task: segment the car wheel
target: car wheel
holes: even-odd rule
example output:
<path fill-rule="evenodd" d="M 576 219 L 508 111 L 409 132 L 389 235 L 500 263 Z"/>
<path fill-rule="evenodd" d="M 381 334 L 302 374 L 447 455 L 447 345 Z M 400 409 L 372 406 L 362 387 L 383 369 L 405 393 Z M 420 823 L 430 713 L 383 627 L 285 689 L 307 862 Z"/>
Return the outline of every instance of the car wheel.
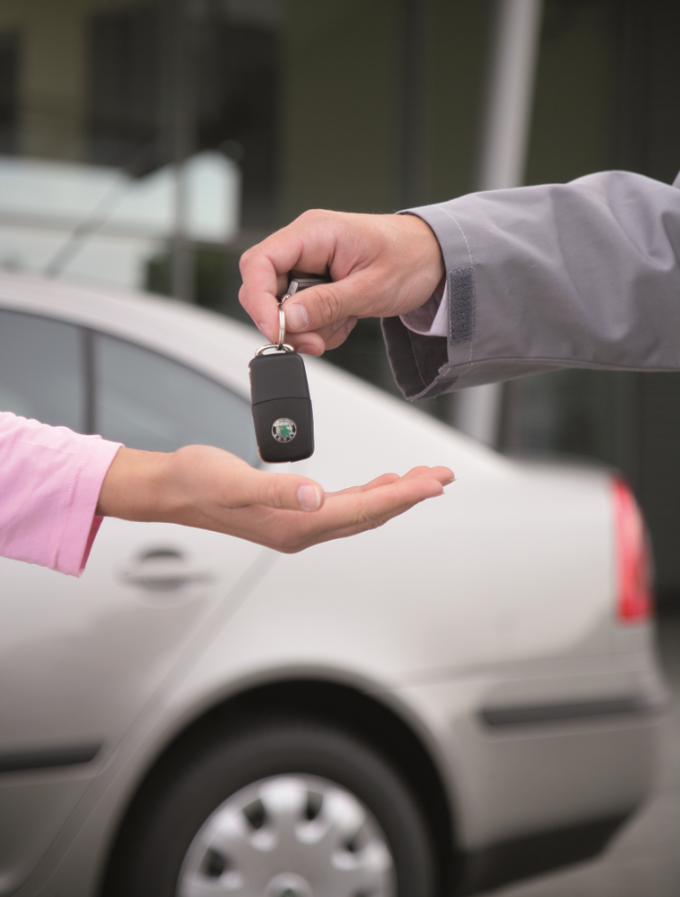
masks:
<path fill-rule="evenodd" d="M 234 895 L 241 897 L 433 897 L 436 864 L 423 816 L 400 776 L 373 749 L 345 731 L 304 721 L 269 721 L 213 740 L 172 773 L 135 817 L 125 842 L 125 856 L 119 855 L 106 891 L 131 897 L 215 897 Z"/>

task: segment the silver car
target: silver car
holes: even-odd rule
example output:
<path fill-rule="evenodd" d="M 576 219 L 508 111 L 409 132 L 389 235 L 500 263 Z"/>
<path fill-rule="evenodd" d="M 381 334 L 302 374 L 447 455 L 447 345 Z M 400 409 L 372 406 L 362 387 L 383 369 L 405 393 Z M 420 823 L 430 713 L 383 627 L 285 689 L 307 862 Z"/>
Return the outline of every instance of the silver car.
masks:
<path fill-rule="evenodd" d="M 55 897 L 430 897 L 473 892 L 596 854 L 650 793 L 659 710 L 665 694 L 653 656 L 646 545 L 640 515 L 626 486 L 604 470 L 513 462 L 320 361 L 309 360 L 308 370 L 316 420 L 317 453 L 296 467 L 331 490 L 420 464 L 448 464 L 458 477 L 445 496 L 424 504 L 379 530 L 288 556 L 225 536 L 172 525 L 105 520 L 81 580 L 5 559 L 0 564 L 0 895 Z M 170 451 L 187 442 L 217 444 L 257 464 L 248 396 L 248 362 L 262 341 L 255 331 L 179 303 L 3 274 L 0 284 L 0 408 L 149 449 Z"/>

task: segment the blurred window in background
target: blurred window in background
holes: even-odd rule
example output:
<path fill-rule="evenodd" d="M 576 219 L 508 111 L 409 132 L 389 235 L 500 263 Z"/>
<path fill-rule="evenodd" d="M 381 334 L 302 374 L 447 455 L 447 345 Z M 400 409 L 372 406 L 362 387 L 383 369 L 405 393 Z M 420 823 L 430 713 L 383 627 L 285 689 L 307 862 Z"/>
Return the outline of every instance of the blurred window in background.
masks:
<path fill-rule="evenodd" d="M 140 170 L 152 168 L 166 157 L 171 147 L 163 145 L 164 118 L 168 118 L 171 109 L 163 107 L 163 48 L 164 26 L 161 4 L 155 3 L 139 3 L 125 6 L 116 5 L 101 9 L 94 8 L 86 14 L 86 137 L 86 158 L 93 164 L 127 168 L 137 165 Z"/>
<path fill-rule="evenodd" d="M 17 151 L 17 144 L 19 113 L 19 35 L 12 31 L 0 34 L 0 155 L 14 155 Z"/>
<path fill-rule="evenodd" d="M 23 313 L 0 310 L 0 409 L 56 426 L 63 425 L 80 432 L 85 432 L 85 385 L 83 345 L 79 328 L 73 325 Z"/>
<path fill-rule="evenodd" d="M 258 463 L 249 404 L 226 388 L 197 372 L 159 354 L 120 339 L 94 333 L 94 413 L 93 430 L 108 439 L 122 442 L 129 447 L 151 451 L 171 452 L 184 445 L 195 444 L 211 445 L 225 449 L 252 463 Z"/>
<path fill-rule="evenodd" d="M 385 213 L 470 192 L 480 186 L 480 146 L 497 6 L 496 0 L 334 0 L 23 0 L 0 0 L 0 267 L 149 291 L 190 301 L 250 323 L 238 302 L 240 252 L 309 207 Z M 524 180 L 528 184 L 566 181 L 599 169 L 624 168 L 669 182 L 680 167 L 680 58 L 680 4 L 674 0 L 544 0 Z M 680 419 L 680 379 L 586 371 L 551 374 L 503 387 L 500 445 L 508 450 L 595 459 L 621 468 L 635 488 L 653 532 L 661 591 L 680 595 L 680 514 L 680 474 L 669 446 L 680 449 L 671 420 Z M 366 319 L 328 360 L 396 395 L 378 322 Z M 444 395 L 419 405 L 445 421 L 463 425 L 463 401 Z"/>
<path fill-rule="evenodd" d="M 0 2 L 0 267 L 172 295 L 238 315 L 238 257 L 244 248 L 277 226 L 280 142 L 280 52 L 284 4 L 279 0 L 207 0 L 197 3 L 180 0 L 54 0 L 49 5 L 36 0 Z"/>

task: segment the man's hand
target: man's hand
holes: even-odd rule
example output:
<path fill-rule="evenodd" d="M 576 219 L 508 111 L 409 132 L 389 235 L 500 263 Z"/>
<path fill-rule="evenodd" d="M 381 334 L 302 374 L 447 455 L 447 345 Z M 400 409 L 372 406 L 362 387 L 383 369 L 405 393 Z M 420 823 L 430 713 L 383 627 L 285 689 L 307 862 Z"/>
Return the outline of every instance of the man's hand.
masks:
<path fill-rule="evenodd" d="M 342 344 L 360 317 L 387 317 L 405 314 L 423 305 L 436 289 L 444 274 L 444 263 L 437 239 L 425 221 L 413 215 L 364 215 L 315 210 L 305 213 L 289 225 L 245 252 L 240 262 L 243 284 L 240 293 L 240 302 L 270 343 L 278 336 L 277 297 L 284 293 L 290 271 L 311 274 L 330 274 L 333 283 L 306 289 L 286 302 L 287 342 L 300 351 L 314 356 Z"/>
<path fill-rule="evenodd" d="M 423 500 L 443 494 L 443 487 L 454 480 L 449 468 L 415 468 L 402 477 L 395 474 L 386 474 L 365 485 L 328 494 L 315 482 L 302 476 L 258 471 L 240 459 L 220 449 L 204 446 L 189 446 L 170 454 L 146 452 L 125 448 L 119 450 L 102 485 L 97 511 L 101 515 L 141 521 L 171 522 L 233 535 L 289 554 L 321 542 L 351 535 L 380 526 Z"/>

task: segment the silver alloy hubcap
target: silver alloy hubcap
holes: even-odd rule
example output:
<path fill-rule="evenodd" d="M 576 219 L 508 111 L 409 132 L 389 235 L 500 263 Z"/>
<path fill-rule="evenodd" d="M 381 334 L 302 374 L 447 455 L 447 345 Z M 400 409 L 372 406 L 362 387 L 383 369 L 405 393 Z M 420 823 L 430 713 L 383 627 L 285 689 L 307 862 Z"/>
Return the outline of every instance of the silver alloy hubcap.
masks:
<path fill-rule="evenodd" d="M 210 815 L 190 845 L 179 878 L 177 897 L 321 897 L 396 897 L 393 861 L 383 832 L 369 810 L 350 792 L 323 778 L 303 775 L 281 775 L 253 783 L 231 796 Z"/>
<path fill-rule="evenodd" d="M 308 883 L 300 876 L 294 873 L 283 873 L 275 876 L 270 881 L 265 893 L 265 897 L 313 897 L 313 893 Z"/>

